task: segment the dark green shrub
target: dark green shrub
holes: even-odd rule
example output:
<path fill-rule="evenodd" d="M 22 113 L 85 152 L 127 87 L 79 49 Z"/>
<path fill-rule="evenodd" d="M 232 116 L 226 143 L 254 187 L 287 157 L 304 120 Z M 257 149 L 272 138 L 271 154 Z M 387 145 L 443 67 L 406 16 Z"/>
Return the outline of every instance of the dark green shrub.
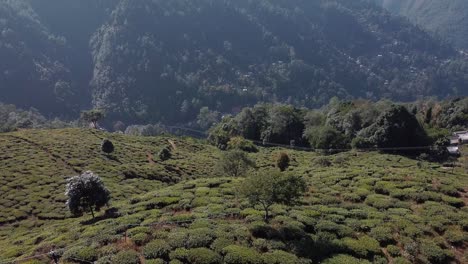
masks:
<path fill-rule="evenodd" d="M 459 208 L 463 207 L 465 205 L 463 200 L 462 199 L 449 196 L 445 195 L 442 195 L 442 201 L 454 207 Z"/>
<path fill-rule="evenodd" d="M 338 254 L 340 255 L 333 256 L 332 258 L 329 258 L 322 262 L 324 264 L 371 264 L 369 261 L 355 258 L 351 256 L 342 254 Z"/>
<path fill-rule="evenodd" d="M 158 154 L 158 155 L 160 159 L 160 160 L 165 161 L 171 158 L 172 154 L 171 152 L 171 148 L 170 147 L 166 147 L 162 149 Z"/>
<path fill-rule="evenodd" d="M 370 235 L 371 236 L 381 243 L 382 245 L 386 245 L 394 242 L 393 231 L 391 227 L 387 226 L 377 226 L 371 230 Z"/>
<path fill-rule="evenodd" d="M 187 238 L 187 234 L 186 232 L 181 230 L 182 231 L 177 231 L 169 233 L 168 238 L 168 244 L 173 248 L 180 248 L 185 247 Z"/>
<path fill-rule="evenodd" d="M 450 261 L 454 256 L 452 252 L 448 250 L 440 248 L 434 241 L 427 239 L 423 239 L 419 247 L 420 249 L 420 253 L 425 257 L 432 263 L 436 264 L 449 263 Z"/>
<path fill-rule="evenodd" d="M 223 250 L 225 256 L 224 259 L 224 263 L 229 264 L 261 264 L 263 263 L 262 256 L 256 251 L 250 248 L 241 246 L 234 245 L 230 245 Z"/>
<path fill-rule="evenodd" d="M 177 248 L 169 253 L 169 257 L 172 261 L 173 260 L 187 261 L 188 254 L 188 250 L 184 248 Z"/>
<path fill-rule="evenodd" d="M 452 244 L 459 245 L 463 244 L 463 243 L 468 241 L 468 234 L 462 230 L 459 226 L 451 226 L 453 227 L 449 227 L 445 232 L 444 236 L 448 242 L 449 241 Z"/>
<path fill-rule="evenodd" d="M 213 230 L 208 228 L 199 228 L 197 229 L 189 230 L 188 233 L 188 238 L 186 242 L 186 246 L 189 248 L 194 248 L 209 247 L 215 237 L 214 238 Z"/>
<path fill-rule="evenodd" d="M 263 259 L 264 263 L 273 264 L 299 264 L 300 262 L 298 257 L 290 253 L 288 253 L 284 251 L 279 250 L 275 250 L 275 251 L 263 254 Z"/>
<path fill-rule="evenodd" d="M 90 262 L 96 261 L 98 258 L 98 253 L 96 249 L 92 247 L 82 246 L 78 247 L 75 247 L 65 251 L 62 257 L 63 260 L 73 261 L 74 258 L 79 259 Z"/>
<path fill-rule="evenodd" d="M 139 256 L 137 252 L 132 250 L 126 250 L 118 253 L 112 257 L 112 264 L 140 264 L 140 260 Z"/>
<path fill-rule="evenodd" d="M 393 264 L 410 264 L 413 262 L 411 262 L 405 258 L 401 257 L 398 257 L 393 259 Z"/>
<path fill-rule="evenodd" d="M 113 143 L 109 140 L 108 139 L 104 139 L 101 145 L 101 150 L 105 153 L 109 154 L 113 152 L 114 151 L 114 147 Z"/>
<path fill-rule="evenodd" d="M 162 259 L 149 259 L 151 260 L 147 260 L 146 259 L 145 264 L 166 264 L 166 262 Z"/>
<path fill-rule="evenodd" d="M 386 249 L 387 249 L 387 251 L 392 257 L 396 257 L 400 255 L 400 251 L 401 251 L 399 247 L 394 245 L 388 245 Z"/>
<path fill-rule="evenodd" d="M 143 233 L 139 233 L 132 235 L 130 238 L 136 245 L 141 246 L 145 244 L 148 240 L 149 236 L 147 234 Z"/>
<path fill-rule="evenodd" d="M 254 160 L 250 159 L 246 153 L 242 151 L 238 150 L 233 150 L 223 153 L 216 166 L 217 171 L 221 175 L 226 175 L 234 177 L 244 176 L 250 168 L 254 168 L 256 166 Z"/>
<path fill-rule="evenodd" d="M 145 257 L 145 258 L 150 259 L 163 258 L 167 258 L 171 248 L 170 248 L 168 244 L 165 240 L 161 240 L 157 239 L 152 241 L 146 245 L 143 249 L 143 253 Z"/>
<path fill-rule="evenodd" d="M 250 141 L 245 139 L 242 137 L 234 137 L 229 140 L 227 149 L 230 150 L 238 149 L 243 151 L 255 153 L 258 152 L 258 148 Z"/>
<path fill-rule="evenodd" d="M 284 171 L 289 167 L 290 159 L 289 155 L 288 154 L 284 152 L 279 152 L 276 158 L 276 166 L 281 170 L 279 171 Z"/>
<path fill-rule="evenodd" d="M 235 242 L 231 239 L 221 237 L 216 239 L 215 239 L 211 245 L 211 249 L 212 249 L 216 252 L 221 254 L 222 253 L 224 248 L 230 245 L 235 244 Z"/>
<path fill-rule="evenodd" d="M 353 253 L 361 257 L 369 257 L 369 256 L 381 253 L 380 246 L 378 241 L 368 236 L 363 236 L 357 239 L 354 239 L 347 237 L 342 240 L 343 241 L 343 245 L 347 248 Z"/>
<path fill-rule="evenodd" d="M 205 248 L 196 248 L 188 250 L 188 254 L 187 258 L 189 262 L 189 263 L 196 264 L 214 264 L 221 263 L 222 259 L 220 255 L 213 251 L 209 249 Z"/>

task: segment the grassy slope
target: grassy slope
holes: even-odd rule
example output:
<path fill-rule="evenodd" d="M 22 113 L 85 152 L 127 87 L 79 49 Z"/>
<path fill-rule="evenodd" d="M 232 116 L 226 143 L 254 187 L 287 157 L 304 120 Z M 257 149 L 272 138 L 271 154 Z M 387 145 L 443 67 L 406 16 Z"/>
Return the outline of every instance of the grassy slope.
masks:
<path fill-rule="evenodd" d="M 271 225 L 261 228 L 261 212 L 249 206 L 243 199 L 237 196 L 236 185 L 243 180 L 214 176 L 214 166 L 220 153 L 217 149 L 192 139 L 171 138 L 177 147 L 171 160 L 160 162 L 156 157 L 159 150 L 168 144 L 169 137 L 139 138 L 87 130 L 68 129 L 50 131 L 32 130 L 0 135 L 0 222 L 0 260 L 47 252 L 53 247 L 69 247 L 75 244 L 93 252 L 91 259 L 97 256 L 102 259 L 116 251 L 131 248 L 142 252 L 142 246 L 153 239 L 163 239 L 169 243 L 172 251 L 180 247 L 209 247 L 222 254 L 230 254 L 220 245 L 233 244 L 255 248 L 267 258 L 266 252 L 278 249 L 318 261 L 342 252 L 371 261 L 391 257 L 386 245 L 393 244 L 398 247 L 397 254 L 409 259 L 411 255 L 434 262 L 434 246 L 441 250 L 440 255 L 452 255 L 460 264 L 466 256 L 468 220 L 468 208 L 465 199 L 468 177 L 459 168 L 453 173 L 435 164 L 422 163 L 398 156 L 374 153 L 345 153 L 328 157 L 332 162 L 331 168 L 319 165 L 322 158 L 319 154 L 287 150 L 293 159 L 290 171 L 304 176 L 311 185 L 301 204 L 293 208 L 274 206 Z M 95 223 L 85 223 L 91 217 L 70 218 L 65 207 L 64 186 L 66 177 L 85 170 L 92 170 L 101 176 L 113 195 L 112 206 L 117 207 L 123 216 L 113 219 L 103 219 Z M 269 148 L 252 155 L 261 171 L 272 166 L 272 157 L 279 149 Z M 116 150 L 111 160 L 99 152 L 99 145 L 104 136 L 114 142 Z M 190 220 L 190 223 L 148 227 L 122 227 L 128 224 L 144 224 L 174 220 Z M 209 215 L 232 212 L 233 216 L 220 216 L 210 220 L 206 219 Z M 139 177 L 130 179 L 122 173 L 134 170 Z M 125 241 L 121 238 L 127 228 L 129 238 Z M 68 255 L 73 255 L 70 247 Z"/>

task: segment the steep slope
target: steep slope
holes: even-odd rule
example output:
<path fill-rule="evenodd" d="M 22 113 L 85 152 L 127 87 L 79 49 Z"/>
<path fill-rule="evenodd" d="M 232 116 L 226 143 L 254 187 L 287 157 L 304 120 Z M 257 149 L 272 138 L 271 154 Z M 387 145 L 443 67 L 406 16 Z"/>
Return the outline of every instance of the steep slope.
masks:
<path fill-rule="evenodd" d="M 55 113 L 71 111 L 76 105 L 77 100 L 75 96 L 77 92 L 71 79 L 70 67 L 65 55 L 68 51 L 63 38 L 55 35 L 42 25 L 33 9 L 26 3 L 22 1 L 1 1 L 0 6 L 0 58 L 0 101 L 8 102 L 25 107 L 35 107 L 46 113 L 54 112 Z"/>
<path fill-rule="evenodd" d="M 211 1 L 121 1 L 109 22 L 96 33 L 92 43 L 95 65 L 93 81 L 94 104 L 133 120 L 179 120 L 187 116 L 192 117 L 202 105 L 229 113 L 231 109 L 257 101 L 288 101 L 298 105 L 317 106 L 327 102 L 332 96 L 377 98 L 388 97 L 405 100 L 427 95 L 445 96 L 466 93 L 464 73 L 466 68 L 465 62 L 453 62 L 457 55 L 453 50 L 440 44 L 424 32 L 364 1 L 339 1 L 331 3 L 327 1 Z"/>
<path fill-rule="evenodd" d="M 463 0 L 440 1 L 438 0 L 376 0 L 386 8 L 397 14 L 403 15 L 427 30 L 435 33 L 453 44 L 460 49 L 468 49 L 468 2 Z"/>
<path fill-rule="evenodd" d="M 273 169 L 272 157 L 286 151 L 292 160 L 287 172 L 303 176 L 309 186 L 307 192 L 296 206 L 273 205 L 271 212 L 272 216 L 270 223 L 263 223 L 262 207 L 252 207 L 239 193 L 239 185 L 245 178 L 234 178 L 214 172 L 213 168 L 222 152 L 200 141 L 187 138 L 167 137 L 148 138 L 132 137 L 89 130 L 67 129 L 63 130 L 28 130 L 0 135 L 0 220 L 0 261 L 14 261 L 18 263 L 51 263 L 46 254 L 53 249 L 61 256 L 61 263 L 142 263 L 168 263 L 248 263 L 330 263 L 409 263 L 466 263 L 463 253 L 467 245 L 467 176 L 462 169 L 448 170 L 435 163 L 420 162 L 399 156 L 377 153 L 353 152 L 324 156 L 311 152 L 259 147 L 259 152 L 247 154 L 257 162 L 258 171 L 262 172 Z M 70 217 L 64 206 L 65 178 L 84 170 L 92 170 L 100 175 L 111 193 L 114 214 L 98 213 L 96 221 L 90 221 L 90 216 Z M 163 162 L 150 156 L 167 145 L 170 138 L 176 147 L 171 159 Z M 102 138 L 110 138 L 117 148 L 112 158 L 107 157 L 98 150 Z M 128 262 L 128 255 L 133 256 L 134 261 Z M 34 255 L 25 262 L 19 260 Z"/>

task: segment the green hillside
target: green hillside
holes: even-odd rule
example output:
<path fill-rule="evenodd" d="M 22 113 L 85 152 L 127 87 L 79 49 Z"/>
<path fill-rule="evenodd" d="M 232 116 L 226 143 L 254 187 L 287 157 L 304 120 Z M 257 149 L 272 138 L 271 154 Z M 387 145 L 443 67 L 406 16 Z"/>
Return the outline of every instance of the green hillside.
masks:
<path fill-rule="evenodd" d="M 280 152 L 287 152 L 292 161 L 286 172 L 304 177 L 308 186 L 306 193 L 295 206 L 273 205 L 269 223 L 263 222 L 263 213 L 260 207 L 253 208 L 239 193 L 239 185 L 245 179 L 228 177 L 215 168 L 223 152 L 199 140 L 173 137 L 134 137 L 89 130 L 65 129 L 61 130 L 25 130 L 12 133 L 0 134 L 0 263 L 37 256 L 17 263 L 51 263 L 45 254 L 54 249 L 62 255 L 60 263 L 169 263 L 342 263 L 450 263 L 466 263 L 468 240 L 467 174 L 461 168 L 447 169 L 438 164 L 419 161 L 400 156 L 373 152 L 349 152 L 326 156 L 317 153 L 275 148 L 259 148 L 259 152 L 247 154 L 255 161 L 259 172 L 274 168 L 274 157 Z M 95 221 L 91 221 L 91 216 L 71 217 L 65 206 L 65 178 L 90 170 L 100 175 L 112 195 L 111 206 L 114 210 L 98 213 Z M 115 153 L 105 156 L 100 150 L 100 143 L 106 137 L 115 144 Z M 159 150 L 171 145 L 172 157 L 162 162 L 158 156 Z"/>

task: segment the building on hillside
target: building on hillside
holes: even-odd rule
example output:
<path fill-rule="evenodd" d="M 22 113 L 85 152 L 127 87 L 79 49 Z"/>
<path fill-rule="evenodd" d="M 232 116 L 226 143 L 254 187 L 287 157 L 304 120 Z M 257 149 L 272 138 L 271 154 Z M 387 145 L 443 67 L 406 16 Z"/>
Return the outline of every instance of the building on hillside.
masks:
<path fill-rule="evenodd" d="M 457 132 L 454 132 L 453 135 L 454 137 L 458 137 L 460 145 L 461 144 L 463 144 L 468 143 L 468 131 L 461 131 Z"/>
<path fill-rule="evenodd" d="M 460 156 L 460 145 L 467 144 L 468 142 L 468 131 L 460 131 L 458 132 L 454 132 L 452 136 L 448 139 L 450 139 L 450 146 L 446 148 L 450 154 L 450 155 L 459 156 Z"/>
<path fill-rule="evenodd" d="M 447 147 L 447 149 L 450 155 L 457 156 L 459 156 L 460 155 L 459 146 L 451 146 Z"/>

